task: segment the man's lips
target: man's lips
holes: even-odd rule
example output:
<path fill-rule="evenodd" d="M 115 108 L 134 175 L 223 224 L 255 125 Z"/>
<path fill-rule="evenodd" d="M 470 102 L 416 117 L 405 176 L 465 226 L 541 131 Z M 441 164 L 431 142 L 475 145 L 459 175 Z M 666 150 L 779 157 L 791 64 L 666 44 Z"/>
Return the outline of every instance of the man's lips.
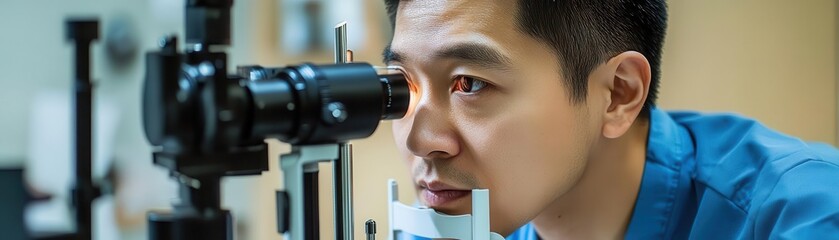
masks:
<path fill-rule="evenodd" d="M 460 189 L 438 181 L 419 181 L 418 185 L 420 186 L 421 190 L 420 196 L 429 207 L 434 208 L 441 208 L 448 204 L 471 194 L 471 190 Z"/>
<path fill-rule="evenodd" d="M 429 205 L 428 207 L 435 208 L 440 208 L 454 201 L 469 195 L 471 194 L 471 191 L 461 190 L 449 190 L 433 191 L 426 188 L 421 190 L 421 195 L 425 203 Z"/>

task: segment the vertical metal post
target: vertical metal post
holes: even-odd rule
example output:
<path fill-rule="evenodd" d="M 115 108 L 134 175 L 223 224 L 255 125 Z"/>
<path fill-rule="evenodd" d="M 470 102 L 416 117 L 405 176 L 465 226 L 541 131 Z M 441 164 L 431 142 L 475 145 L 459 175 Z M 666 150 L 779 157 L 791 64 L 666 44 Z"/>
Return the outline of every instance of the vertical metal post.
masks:
<path fill-rule="evenodd" d="M 353 205 L 352 182 L 352 144 L 342 143 L 340 146 L 340 157 L 335 163 L 340 163 L 338 168 L 335 169 L 340 171 L 339 179 L 341 180 L 340 185 L 335 185 L 336 192 L 340 192 L 340 201 L 341 209 L 336 209 L 336 213 L 340 213 L 334 218 L 341 219 L 342 223 L 343 224 L 335 226 L 342 228 L 343 235 L 341 239 L 346 239 L 351 240 L 354 238 L 353 219 Z"/>
<path fill-rule="evenodd" d="M 368 219 L 365 223 L 365 229 L 366 239 L 369 240 L 375 240 L 376 228 L 376 223 L 374 220 L 370 219 Z"/>
<path fill-rule="evenodd" d="M 319 216 L 319 191 L 317 163 L 314 163 L 304 167 L 305 171 L 303 175 L 303 205 L 295 207 L 300 207 L 304 209 L 304 224 L 305 226 L 303 235 L 305 239 L 320 239 Z"/>
<path fill-rule="evenodd" d="M 335 26 L 335 63 L 346 63 L 347 61 L 346 53 L 348 49 L 347 44 L 347 22 L 342 22 Z"/>
<path fill-rule="evenodd" d="M 346 143 L 341 143 L 339 147 L 339 158 L 333 162 L 334 215 L 335 231 L 335 239 L 344 240 L 352 240 L 354 235 L 353 225 L 352 180 L 352 158 L 351 145 Z M 335 60 L 337 64 L 344 63 L 348 61 L 347 55 L 348 51 L 347 46 L 347 33 L 346 22 L 342 22 L 335 26 Z"/>
<path fill-rule="evenodd" d="M 90 73 L 90 46 L 93 41 L 98 39 L 99 35 L 98 20 L 68 20 L 65 27 L 67 40 L 74 41 L 75 47 L 74 58 L 75 62 L 74 83 L 74 99 L 73 104 L 75 140 L 74 144 L 76 169 L 75 170 L 76 180 L 73 192 L 73 201 L 76 208 L 77 239 L 92 239 L 92 227 L 91 206 L 93 201 L 99 194 L 98 188 L 93 184 L 91 172 L 92 158 L 92 96 L 93 86 Z"/>
<path fill-rule="evenodd" d="M 92 165 L 92 153 L 91 149 L 92 137 L 91 131 L 92 129 L 92 111 L 91 107 L 92 101 L 92 84 L 90 80 L 89 52 L 90 48 L 89 42 L 85 43 L 77 42 L 76 45 L 75 60 L 77 65 L 76 69 L 74 109 L 75 137 L 74 145 L 76 163 L 76 195 L 81 197 L 76 197 L 76 218 L 78 225 L 78 232 L 80 239 L 91 239 L 91 207 L 92 199 L 87 199 L 83 196 L 87 195 L 85 186 L 92 185 L 91 169 Z"/>

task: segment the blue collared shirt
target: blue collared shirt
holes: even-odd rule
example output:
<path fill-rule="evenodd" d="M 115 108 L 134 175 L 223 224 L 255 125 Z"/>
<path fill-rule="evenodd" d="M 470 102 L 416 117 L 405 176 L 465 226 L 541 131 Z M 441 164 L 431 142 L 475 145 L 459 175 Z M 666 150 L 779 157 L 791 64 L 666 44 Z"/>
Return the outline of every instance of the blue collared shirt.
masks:
<path fill-rule="evenodd" d="M 823 144 L 806 143 L 796 138 L 776 132 L 753 120 L 733 115 L 706 115 L 690 112 L 666 112 L 654 108 L 650 113 L 651 122 L 643 177 L 632 218 L 625 235 L 627 239 L 839 239 L 839 152 L 833 147 Z M 508 240 L 537 240 L 535 230 L 529 223 L 509 236 Z"/>
<path fill-rule="evenodd" d="M 690 112 L 666 112 L 653 108 L 650 112 L 650 126 L 645 166 L 641 184 L 632 217 L 625 236 L 626 239 L 839 239 L 839 150 L 824 144 L 810 143 L 776 132 L 753 120 L 729 114 L 707 115 Z M 509 236 L 507 240 L 538 240 L 535 229 L 528 223 Z"/>

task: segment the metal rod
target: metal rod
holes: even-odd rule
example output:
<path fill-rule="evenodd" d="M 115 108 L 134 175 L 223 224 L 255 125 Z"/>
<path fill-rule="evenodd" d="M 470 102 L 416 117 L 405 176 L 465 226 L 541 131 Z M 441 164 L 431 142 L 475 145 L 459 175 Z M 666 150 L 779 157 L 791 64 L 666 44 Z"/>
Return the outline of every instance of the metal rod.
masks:
<path fill-rule="evenodd" d="M 347 44 L 347 22 L 342 22 L 335 26 L 335 63 L 346 63 L 347 61 L 346 54 L 348 49 Z"/>
<path fill-rule="evenodd" d="M 76 239 L 92 239 L 92 203 L 99 194 L 98 188 L 94 184 L 92 178 L 92 114 L 93 84 L 91 78 L 90 50 L 92 41 L 98 40 L 98 20 L 68 20 L 65 25 L 68 40 L 73 41 L 75 45 L 74 58 L 75 62 L 74 79 L 74 99 L 73 104 L 74 126 L 75 172 L 76 182 L 73 191 L 73 201 L 76 208 L 76 220 L 77 226 Z"/>
<path fill-rule="evenodd" d="M 332 162 L 333 170 L 333 208 L 335 235 L 335 239 L 338 240 L 343 239 L 345 234 L 343 230 L 344 223 L 343 200 L 343 181 L 344 179 L 342 169 L 343 162 L 340 158 L 340 153 L 339 154 L 339 158 Z M 343 152 L 341 151 L 342 147 L 339 147 L 339 152 Z"/>
<path fill-rule="evenodd" d="M 294 206 L 304 208 L 305 233 L 303 235 L 303 239 L 320 239 L 319 234 L 319 227 L 318 186 L 318 171 L 312 172 L 304 172 L 303 183 L 303 194 L 304 204 L 301 206 Z"/>
<path fill-rule="evenodd" d="M 343 214 L 342 213 L 343 221 L 343 231 L 345 235 L 343 239 L 352 240 L 354 235 L 353 222 L 353 203 L 352 180 L 352 145 L 344 143 L 340 147 L 340 156 L 339 161 L 341 161 L 342 185 L 340 185 L 342 193 L 341 199 Z"/>
<path fill-rule="evenodd" d="M 366 239 L 369 240 L 375 240 L 376 228 L 376 222 L 372 219 L 368 219 L 365 223 L 365 229 Z"/>
<path fill-rule="evenodd" d="M 352 175 L 352 152 L 351 145 L 346 143 L 339 144 L 339 158 L 333 162 L 334 216 L 335 230 L 335 239 L 353 239 L 354 227 L 353 222 Z"/>
<path fill-rule="evenodd" d="M 352 172 L 351 145 L 342 142 L 339 147 L 339 158 L 333 162 L 334 206 L 335 239 L 344 240 L 352 240 L 354 237 L 353 220 L 352 185 Z M 342 22 L 335 26 L 335 62 L 338 64 L 347 63 L 348 59 L 347 39 L 347 26 L 346 22 Z"/>
<path fill-rule="evenodd" d="M 87 186 L 92 186 L 91 172 L 92 158 L 91 144 L 92 140 L 91 130 L 92 100 L 92 85 L 89 79 L 89 43 L 77 43 L 76 61 L 77 65 L 76 71 L 74 112 L 75 114 L 75 128 L 76 188 L 76 218 L 78 225 L 78 235 L 80 239 L 91 239 L 91 210 L 92 199 L 87 198 L 87 193 L 90 188 Z"/>

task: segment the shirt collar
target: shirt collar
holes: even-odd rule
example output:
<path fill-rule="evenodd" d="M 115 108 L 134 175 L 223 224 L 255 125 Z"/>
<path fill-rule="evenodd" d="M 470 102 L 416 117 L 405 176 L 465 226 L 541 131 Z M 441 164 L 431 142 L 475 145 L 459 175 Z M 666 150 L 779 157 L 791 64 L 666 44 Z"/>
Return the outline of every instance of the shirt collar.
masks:
<path fill-rule="evenodd" d="M 656 108 L 650 108 L 650 124 L 647 145 L 646 161 L 640 187 L 632 217 L 626 233 L 626 239 L 668 239 L 673 231 L 672 220 L 674 213 L 675 205 L 681 205 L 677 201 L 684 192 L 689 190 L 690 180 L 688 171 L 693 168 L 683 168 L 684 163 L 693 155 L 693 142 L 688 131 L 673 120 L 667 113 Z"/>

